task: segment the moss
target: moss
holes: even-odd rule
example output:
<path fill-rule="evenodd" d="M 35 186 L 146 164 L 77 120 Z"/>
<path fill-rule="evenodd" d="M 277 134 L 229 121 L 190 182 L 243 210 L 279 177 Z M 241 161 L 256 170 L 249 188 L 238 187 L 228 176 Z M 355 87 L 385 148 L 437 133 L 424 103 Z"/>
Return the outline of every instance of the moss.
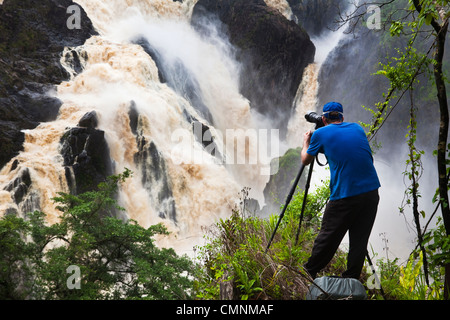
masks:
<path fill-rule="evenodd" d="M 282 157 L 278 158 L 278 172 L 272 175 L 264 190 L 265 200 L 269 207 L 269 210 L 275 210 L 284 202 L 298 173 L 301 162 L 301 147 L 294 149 L 289 149 Z M 305 184 L 306 180 L 306 173 L 302 175 L 298 185 L 299 188 Z"/>
<path fill-rule="evenodd" d="M 301 154 L 301 148 L 299 147 L 295 149 L 293 148 L 289 149 L 280 159 L 280 167 L 288 169 L 290 169 L 294 167 L 298 167 L 299 166 L 295 165 L 299 161 Z"/>

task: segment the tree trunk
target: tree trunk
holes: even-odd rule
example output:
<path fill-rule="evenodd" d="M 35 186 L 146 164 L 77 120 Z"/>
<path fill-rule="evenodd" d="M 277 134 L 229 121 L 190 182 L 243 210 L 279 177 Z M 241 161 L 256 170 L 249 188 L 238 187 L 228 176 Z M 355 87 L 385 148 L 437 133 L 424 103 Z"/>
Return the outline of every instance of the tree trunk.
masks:
<path fill-rule="evenodd" d="M 449 300 L 450 279 L 450 264 L 446 264 L 445 267 L 445 271 L 444 288 L 444 298 L 445 300 Z"/>
<path fill-rule="evenodd" d="M 439 180 L 439 193 L 441 204 L 441 210 L 445 228 L 447 235 L 450 235 L 450 211 L 448 191 L 448 181 L 446 169 L 446 158 L 447 142 L 449 126 L 449 115 L 447 98 L 445 82 L 442 70 L 442 65 L 444 53 L 444 48 L 446 36 L 448 28 L 448 20 L 438 33 L 438 36 L 435 57 L 436 63 L 434 67 L 434 75 L 436 83 L 438 102 L 439 100 L 440 118 L 439 137 L 437 155 L 437 160 Z"/>
<path fill-rule="evenodd" d="M 229 278 L 229 273 L 225 272 L 223 279 L 220 283 L 220 291 L 219 295 L 220 300 L 234 300 L 235 298 L 234 282 L 231 278 L 231 280 L 224 280 Z"/>
<path fill-rule="evenodd" d="M 436 50 L 434 56 L 435 62 L 433 70 L 436 84 L 440 115 L 440 122 L 438 144 L 437 155 L 439 198 L 444 226 L 447 235 L 450 235 L 450 208 L 448 192 L 448 184 L 449 180 L 446 171 L 447 167 L 446 158 L 447 144 L 449 125 L 449 115 L 445 81 L 442 68 L 445 44 L 449 23 L 448 18 L 444 21 L 446 14 L 438 8 L 442 20 L 442 25 L 433 18 L 430 23 L 436 33 Z M 445 277 L 444 296 L 448 298 L 449 294 L 450 270 L 449 265 L 445 265 Z M 419 13 L 423 10 L 419 0 L 413 0 L 414 6 Z"/>
<path fill-rule="evenodd" d="M 449 182 L 447 174 L 447 161 L 446 157 L 449 125 L 449 115 L 447 98 L 445 82 L 442 67 L 444 52 L 445 41 L 448 29 L 448 19 L 441 28 L 437 32 L 437 41 L 435 57 L 436 63 L 434 67 L 434 75 L 436 83 L 438 102 L 439 100 L 440 118 L 439 137 L 437 155 L 439 194 L 442 216 L 445 229 L 447 235 L 450 235 L 450 209 L 448 191 L 448 184 Z M 450 271 L 450 265 L 446 264 L 445 268 L 444 295 L 445 299 L 449 299 Z"/>

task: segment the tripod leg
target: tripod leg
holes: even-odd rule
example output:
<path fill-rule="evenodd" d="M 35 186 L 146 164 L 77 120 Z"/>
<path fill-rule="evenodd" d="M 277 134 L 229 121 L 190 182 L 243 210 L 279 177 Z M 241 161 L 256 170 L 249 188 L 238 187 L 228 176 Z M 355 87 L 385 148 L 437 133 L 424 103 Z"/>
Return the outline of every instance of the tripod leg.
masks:
<path fill-rule="evenodd" d="M 297 230 L 296 237 L 295 245 L 299 244 L 298 243 L 299 236 L 304 216 L 304 212 L 306 205 L 307 197 L 310 185 L 310 183 L 312 175 L 314 163 L 314 161 L 313 161 L 310 166 L 308 176 L 305 187 L 304 195 L 301 212 L 300 216 L 299 225 Z"/>
<path fill-rule="evenodd" d="M 267 253 L 267 252 L 269 248 L 281 221 L 283 218 L 286 210 L 292 198 L 294 193 L 295 193 L 296 187 L 304 170 L 305 167 L 302 162 L 300 169 L 295 180 L 287 197 L 285 205 L 279 217 L 279 219 L 269 241 L 265 252 Z"/>

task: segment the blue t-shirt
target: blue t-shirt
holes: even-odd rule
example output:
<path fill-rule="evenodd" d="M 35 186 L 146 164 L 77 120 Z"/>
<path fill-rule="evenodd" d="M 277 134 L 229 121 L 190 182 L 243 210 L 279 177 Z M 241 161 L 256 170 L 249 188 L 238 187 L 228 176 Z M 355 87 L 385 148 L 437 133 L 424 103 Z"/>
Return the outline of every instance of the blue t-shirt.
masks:
<path fill-rule="evenodd" d="M 371 150 L 365 133 L 363 129 L 359 124 L 343 122 L 344 123 L 331 124 L 316 130 L 312 135 L 310 145 L 307 151 L 309 155 L 315 156 L 319 153 L 324 153 L 328 161 L 330 168 L 330 200 L 336 200 L 357 195 L 378 189 L 380 184 L 376 170 L 373 164 L 373 159 Z"/>

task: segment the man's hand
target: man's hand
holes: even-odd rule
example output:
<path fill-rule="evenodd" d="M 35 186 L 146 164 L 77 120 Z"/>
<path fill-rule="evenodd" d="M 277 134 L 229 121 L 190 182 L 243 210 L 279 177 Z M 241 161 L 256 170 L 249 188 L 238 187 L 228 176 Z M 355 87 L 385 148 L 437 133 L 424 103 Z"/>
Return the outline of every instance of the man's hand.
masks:
<path fill-rule="evenodd" d="M 307 131 L 304 135 L 303 147 L 301 153 L 301 158 L 302 162 L 305 166 L 310 164 L 314 159 L 314 157 L 313 156 L 308 154 L 307 151 L 309 147 L 311 138 L 312 136 L 312 131 Z"/>
<path fill-rule="evenodd" d="M 303 147 L 304 149 L 306 146 L 306 150 L 309 146 L 312 134 L 312 131 L 310 130 L 306 132 L 305 132 L 304 136 Z"/>

